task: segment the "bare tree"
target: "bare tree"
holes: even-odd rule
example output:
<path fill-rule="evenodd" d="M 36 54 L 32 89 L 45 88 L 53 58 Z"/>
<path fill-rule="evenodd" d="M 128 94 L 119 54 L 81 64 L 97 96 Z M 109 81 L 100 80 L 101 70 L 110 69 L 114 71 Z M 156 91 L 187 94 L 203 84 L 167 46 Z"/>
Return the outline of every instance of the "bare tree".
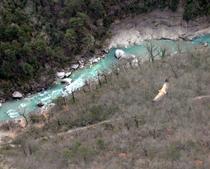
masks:
<path fill-rule="evenodd" d="M 166 58 L 167 53 L 167 49 L 165 47 L 161 47 L 159 50 L 159 55 L 162 60 Z"/>
<path fill-rule="evenodd" d="M 183 50 L 182 49 L 180 41 L 177 41 L 176 44 L 176 50 L 179 54 L 182 53 Z"/>
<path fill-rule="evenodd" d="M 151 41 L 148 41 L 145 45 L 145 47 L 147 51 L 149 56 L 149 60 L 150 62 L 154 62 L 155 58 L 160 54 L 159 48 Z"/>

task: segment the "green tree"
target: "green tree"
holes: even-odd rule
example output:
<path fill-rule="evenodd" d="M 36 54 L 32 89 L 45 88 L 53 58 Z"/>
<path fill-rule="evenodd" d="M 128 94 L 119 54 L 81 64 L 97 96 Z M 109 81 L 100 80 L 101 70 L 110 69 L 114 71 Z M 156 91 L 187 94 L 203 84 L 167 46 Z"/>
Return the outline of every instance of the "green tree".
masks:
<path fill-rule="evenodd" d="M 71 27 L 76 29 L 84 26 L 84 22 L 83 18 L 78 17 L 74 17 L 70 19 L 69 22 L 69 23 Z"/>
<path fill-rule="evenodd" d="M 100 18 L 104 16 L 105 15 L 105 11 L 101 0 L 94 0 L 90 2 L 89 7 L 92 13 L 93 13 L 96 18 Z"/>
<path fill-rule="evenodd" d="M 67 29 L 65 34 L 65 38 L 66 42 L 68 45 L 69 49 L 73 51 L 76 50 L 77 44 L 77 34 L 74 29 L 70 28 L 71 29 Z"/>
<path fill-rule="evenodd" d="M 179 0 L 170 0 L 170 2 L 169 6 L 171 10 L 175 12 L 176 11 L 179 4 Z"/>
<path fill-rule="evenodd" d="M 33 67 L 28 63 L 23 63 L 19 66 L 21 67 L 21 72 L 22 70 L 23 76 L 25 76 L 26 78 L 30 78 L 29 79 L 33 77 L 33 73 L 34 71 Z"/>
<path fill-rule="evenodd" d="M 65 16 L 71 16 L 76 15 L 77 12 L 82 11 L 83 7 L 85 3 L 85 1 L 83 0 L 70 0 L 66 2 L 65 13 L 64 11 Z"/>
<path fill-rule="evenodd" d="M 90 50 L 94 47 L 95 41 L 95 40 L 94 36 L 90 34 L 86 34 L 84 38 L 83 37 L 81 41 L 82 43 L 82 48 L 86 50 Z"/>
<path fill-rule="evenodd" d="M 87 19 L 88 21 L 88 16 L 84 13 L 78 12 L 76 16 L 77 17 L 74 17 L 70 18 L 69 23 L 70 27 L 77 29 L 82 29 L 86 24 Z"/>
<path fill-rule="evenodd" d="M 3 61 L 3 62 L 0 67 L 0 78 L 3 79 L 7 79 L 11 78 L 12 74 L 13 74 L 13 70 L 11 69 L 13 69 L 13 65 L 9 62 Z"/>
<path fill-rule="evenodd" d="M 42 36 L 38 36 L 34 39 L 33 39 L 31 44 L 33 49 L 34 49 L 38 52 L 40 53 L 38 54 L 41 54 L 45 53 L 45 50 L 47 46 L 47 44 L 43 37 Z"/>

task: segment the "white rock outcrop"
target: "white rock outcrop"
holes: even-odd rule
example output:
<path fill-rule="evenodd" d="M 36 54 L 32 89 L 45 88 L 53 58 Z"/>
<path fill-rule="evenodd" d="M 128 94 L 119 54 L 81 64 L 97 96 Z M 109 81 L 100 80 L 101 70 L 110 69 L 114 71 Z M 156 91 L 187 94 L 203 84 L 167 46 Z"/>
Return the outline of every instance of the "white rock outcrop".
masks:
<path fill-rule="evenodd" d="M 126 57 L 126 55 L 124 51 L 120 49 L 117 49 L 115 52 L 115 57 L 118 59 Z"/>
<path fill-rule="evenodd" d="M 61 79 L 65 77 L 65 72 L 57 72 L 56 75 L 56 77 Z"/>
<path fill-rule="evenodd" d="M 72 73 L 73 72 L 66 72 L 65 75 L 65 77 L 69 77 Z"/>
<path fill-rule="evenodd" d="M 75 70 L 79 68 L 79 64 L 74 64 L 70 67 Z"/>
<path fill-rule="evenodd" d="M 22 98 L 23 96 L 23 94 L 18 91 L 15 91 L 12 95 L 13 98 L 18 99 Z"/>
<path fill-rule="evenodd" d="M 66 84 L 68 85 L 72 83 L 72 79 L 68 78 L 64 78 L 66 79 L 62 79 L 61 82 L 61 83 Z"/>
<path fill-rule="evenodd" d="M 210 24 L 208 17 L 204 17 L 200 18 L 194 22 L 187 22 L 183 20 L 182 14 L 182 10 L 178 10 L 178 11 L 174 13 L 169 10 L 159 11 L 161 10 L 155 10 L 145 15 L 146 14 L 141 14 L 134 17 L 127 17 L 119 22 L 121 23 L 113 23 L 110 29 L 111 33 L 111 38 L 106 40 L 106 44 L 108 44 L 108 49 L 115 48 L 120 48 L 129 46 L 133 44 L 142 44 L 143 41 L 153 39 L 160 39 L 162 38 L 174 40 L 180 39 L 187 40 L 191 40 L 196 37 L 210 33 Z M 167 18 L 173 18 L 172 20 Z"/>
<path fill-rule="evenodd" d="M 82 59 L 78 61 L 79 65 L 79 68 L 84 68 L 85 64 L 84 60 Z"/>
<path fill-rule="evenodd" d="M 85 67 L 84 63 L 83 65 L 82 63 L 79 68 L 81 68 L 81 69 Z"/>
<path fill-rule="evenodd" d="M 89 60 L 90 64 L 94 64 L 99 62 L 101 58 L 100 57 L 94 58 L 96 57 L 92 58 Z"/>

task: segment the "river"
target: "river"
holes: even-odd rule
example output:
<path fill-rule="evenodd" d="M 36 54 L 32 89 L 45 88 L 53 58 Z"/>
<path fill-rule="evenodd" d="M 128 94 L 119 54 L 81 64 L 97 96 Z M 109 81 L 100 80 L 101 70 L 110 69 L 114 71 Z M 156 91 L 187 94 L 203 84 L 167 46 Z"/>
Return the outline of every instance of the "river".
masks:
<path fill-rule="evenodd" d="M 50 105 L 56 99 L 61 96 L 66 95 L 72 91 L 76 90 L 84 85 L 86 81 L 95 79 L 99 73 L 110 70 L 113 64 L 117 64 L 118 60 L 114 56 L 115 50 L 114 48 L 109 51 L 106 57 L 102 59 L 96 64 L 91 66 L 87 66 L 72 73 L 73 74 L 69 77 L 74 81 L 67 87 L 69 92 L 65 92 L 65 85 L 58 83 L 53 87 L 45 91 L 34 94 L 28 97 L 24 98 L 20 100 L 8 101 L 2 104 L 0 108 L 0 121 L 10 120 L 19 117 L 21 113 L 28 113 L 38 111 L 40 110 L 37 106 L 38 103 L 44 103 L 46 107 Z M 180 42 L 169 40 L 154 40 L 153 43 L 158 47 L 162 47 L 166 48 L 169 53 L 176 53 L 181 50 L 183 52 L 190 51 L 194 47 L 201 44 L 206 43 L 210 44 L 210 33 L 193 39 L 192 41 L 180 41 Z M 123 49 L 127 54 L 134 54 L 135 56 L 144 58 L 148 55 L 145 46 L 146 41 L 141 44 L 137 45 L 133 45 Z"/>

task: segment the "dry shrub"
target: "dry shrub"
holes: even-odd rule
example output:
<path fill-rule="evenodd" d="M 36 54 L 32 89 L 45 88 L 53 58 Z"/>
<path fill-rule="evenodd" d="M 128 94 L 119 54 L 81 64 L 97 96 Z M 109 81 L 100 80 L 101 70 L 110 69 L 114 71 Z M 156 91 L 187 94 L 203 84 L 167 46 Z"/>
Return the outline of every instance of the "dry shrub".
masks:
<path fill-rule="evenodd" d="M 178 169 L 209 168 L 210 147 L 209 136 L 210 127 L 209 123 L 210 119 L 210 103 L 206 101 L 201 103 L 193 101 L 193 98 L 202 95 L 210 95 L 210 65 L 209 52 L 198 51 L 191 54 L 181 54 L 171 57 L 165 57 L 161 60 L 155 61 L 153 63 L 147 62 L 135 68 L 126 68 L 120 65 L 119 73 L 113 73 L 107 77 L 107 82 L 102 80 L 102 86 L 89 89 L 87 86 L 85 92 L 82 90 L 75 93 L 76 102 L 72 103 L 71 98 L 60 102 L 52 111 L 53 116 L 49 120 L 48 124 L 41 130 L 30 129 L 22 138 L 27 138 L 25 146 L 33 144 L 32 140 L 36 139 L 39 149 L 24 157 L 24 152 L 14 148 L 13 156 L 10 157 L 17 168 L 25 169 L 32 168 L 51 168 L 100 169 L 137 168 L 146 169 Z M 106 119 L 112 119 L 111 122 L 88 129 L 60 136 L 55 136 L 58 132 L 97 123 Z M 168 94 L 159 102 L 152 103 L 153 98 L 161 87 L 166 77 L 169 78 L 170 85 Z M 62 109 L 62 104 L 68 105 L 68 109 Z M 41 137 L 53 135 L 50 139 Z M 26 153 L 29 149 L 26 147 Z"/>

